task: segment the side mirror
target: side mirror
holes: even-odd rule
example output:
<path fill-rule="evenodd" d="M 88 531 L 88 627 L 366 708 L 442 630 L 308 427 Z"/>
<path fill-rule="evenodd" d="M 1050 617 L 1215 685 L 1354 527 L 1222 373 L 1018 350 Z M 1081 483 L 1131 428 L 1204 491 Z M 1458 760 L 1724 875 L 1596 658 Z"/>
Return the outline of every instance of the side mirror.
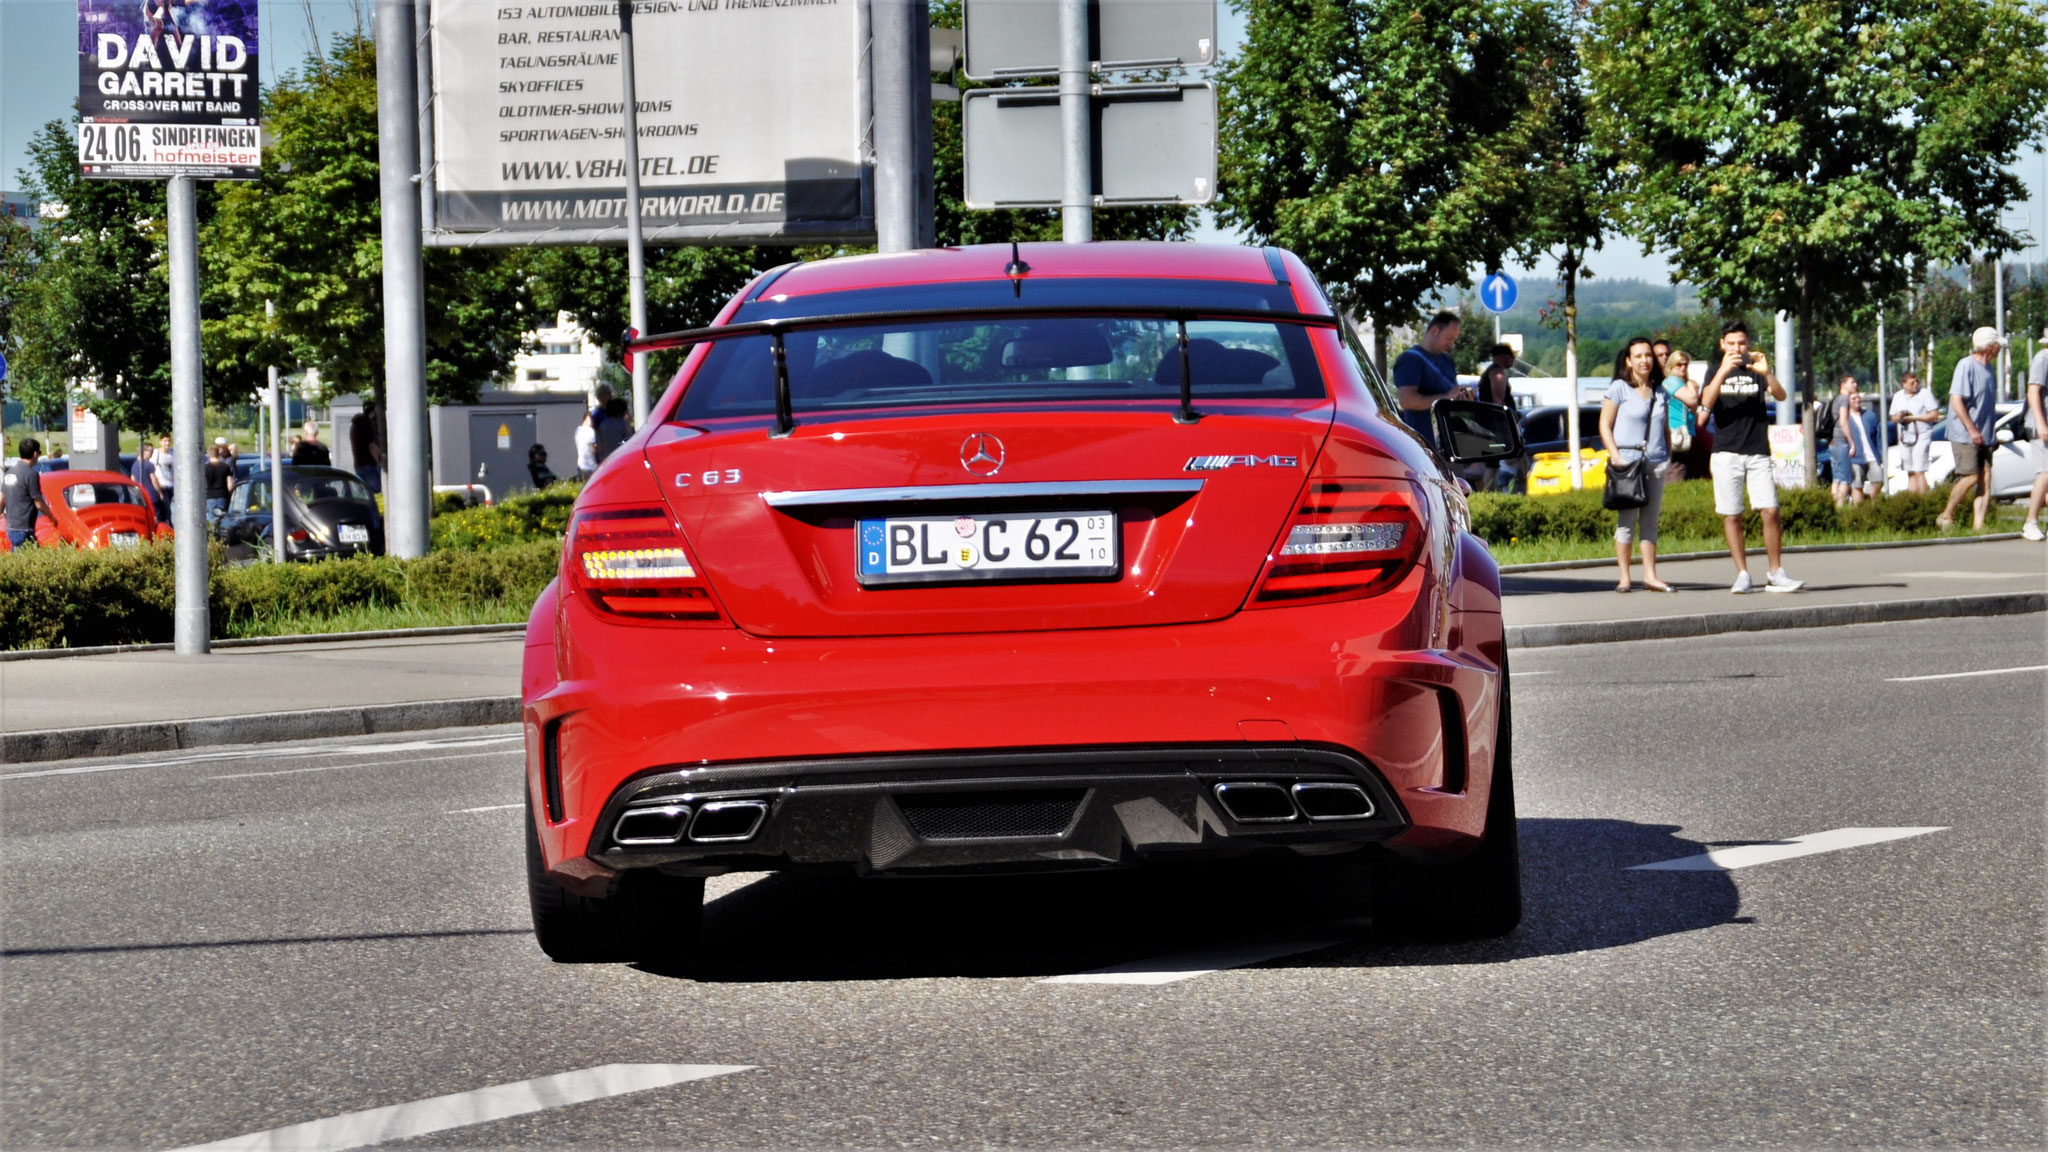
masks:
<path fill-rule="evenodd" d="M 1513 410 L 1504 406 L 1469 400 L 1438 400 L 1430 410 L 1439 452 L 1453 464 L 1491 463 L 1519 457 L 1523 450 L 1518 418 Z"/>
<path fill-rule="evenodd" d="M 2014 440 L 2014 435 L 2011 428 L 2007 427 L 1997 429 L 1995 435 L 1997 442 L 2001 444 L 2011 444 Z"/>

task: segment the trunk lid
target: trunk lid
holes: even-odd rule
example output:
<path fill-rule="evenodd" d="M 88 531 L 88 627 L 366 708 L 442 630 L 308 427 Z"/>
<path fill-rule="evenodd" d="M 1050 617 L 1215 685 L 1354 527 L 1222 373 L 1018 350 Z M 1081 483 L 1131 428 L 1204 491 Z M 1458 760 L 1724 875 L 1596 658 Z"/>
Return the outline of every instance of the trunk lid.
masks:
<path fill-rule="evenodd" d="M 866 636 L 1141 626 L 1218 619 L 1238 609 L 1295 509 L 1301 486 L 1329 430 L 1334 409 L 1328 400 L 1208 403 L 1199 423 L 1180 425 L 1156 409 L 1063 408 L 808 421 L 780 439 L 754 420 L 741 427 L 670 425 L 651 432 L 644 456 L 716 596 L 741 629 L 767 636 Z M 1107 574 L 963 582 L 946 570 L 929 582 L 881 584 L 875 572 L 862 582 L 861 523 L 914 517 L 926 521 L 916 545 L 929 556 L 962 543 L 990 542 L 989 554 L 1049 546 L 1024 540 L 1033 531 L 1066 545 L 1055 516 L 1025 528 L 1028 513 L 1113 512 L 1115 555 Z M 963 537 L 962 517 L 1002 518 L 1005 524 Z"/>

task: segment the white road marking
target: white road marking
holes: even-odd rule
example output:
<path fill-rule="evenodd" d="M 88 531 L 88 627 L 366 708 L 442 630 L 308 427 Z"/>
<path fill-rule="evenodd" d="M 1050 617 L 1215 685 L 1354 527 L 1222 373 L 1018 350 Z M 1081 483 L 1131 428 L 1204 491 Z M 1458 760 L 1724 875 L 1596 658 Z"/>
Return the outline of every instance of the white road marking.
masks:
<path fill-rule="evenodd" d="M 1342 941 L 1335 937 L 1242 945 L 1132 962 L 1087 972 L 1050 977 L 1039 982 L 1054 984 L 1106 984 L 1163 985 L 1332 946 Z"/>
<path fill-rule="evenodd" d="M 516 803 L 477 807 L 450 811 L 443 814 L 466 814 L 490 812 L 522 808 L 524 803 Z"/>
<path fill-rule="evenodd" d="M 188 1147 L 177 1152 L 212 1152 L 270 1150 L 297 1152 L 340 1152 L 595 1100 L 746 1071 L 754 1066 L 667 1064 L 611 1064 L 381 1108 L 370 1109 Z"/>
<path fill-rule="evenodd" d="M 268 747 L 220 752 L 206 752 L 172 757 L 35 770 L 0 774 L 0 781 L 32 778 L 87 774 L 259 758 L 278 759 L 340 754 L 373 755 L 391 751 L 402 751 L 441 747 L 463 747 L 524 739 L 521 734 L 483 738 L 465 738 L 443 741 L 412 741 L 400 743 L 339 746 L 289 747 Z"/>
<path fill-rule="evenodd" d="M 1526 671 L 1510 669 L 1510 675 L 1517 677 L 1551 675 L 1558 674 L 1558 670 L 1534 670 Z"/>
<path fill-rule="evenodd" d="M 1718 848 L 1704 854 L 1634 866 L 1626 870 L 1723 871 L 1833 851 L 1919 836 L 1945 830 L 1945 827 L 1850 827 L 1796 837 L 1777 842 Z"/>
<path fill-rule="evenodd" d="M 1887 678 L 1886 682 L 1912 682 L 1976 677 L 2031 672 L 2048 671 L 2048 665 L 2034 665 L 2017 667 L 1985 670 L 1968 672 Z"/>
<path fill-rule="evenodd" d="M 207 780 L 226 780 L 256 778 L 319 772 L 356 769 L 366 766 L 359 763 L 343 763 L 303 768 L 250 773 L 230 774 L 209 776 Z M 408 758 L 383 762 L 369 767 L 381 767 L 398 764 L 438 762 L 457 759 L 509 755 L 512 750 L 495 750 L 482 752 L 456 753 L 446 755 Z"/>

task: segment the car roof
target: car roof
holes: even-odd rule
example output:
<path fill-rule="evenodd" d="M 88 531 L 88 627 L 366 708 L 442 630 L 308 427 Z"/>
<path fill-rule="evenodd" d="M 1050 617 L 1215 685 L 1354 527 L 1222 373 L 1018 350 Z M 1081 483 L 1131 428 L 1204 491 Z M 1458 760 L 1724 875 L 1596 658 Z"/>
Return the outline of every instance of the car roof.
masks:
<path fill-rule="evenodd" d="M 1238 245 L 1130 241 L 1081 244 L 1038 242 L 1017 245 L 1017 255 L 1029 268 L 1027 279 L 1064 277 L 1197 279 L 1275 283 L 1276 278 L 1263 249 Z M 835 258 L 796 265 L 764 286 L 768 299 L 885 287 L 1006 280 L 1013 253 L 1010 244 L 988 244 Z"/>
<path fill-rule="evenodd" d="M 54 483 L 61 487 L 98 483 L 102 484 L 109 483 L 120 484 L 132 487 L 140 487 L 133 479 L 121 473 L 110 471 L 68 469 L 44 473 L 44 483 Z"/>

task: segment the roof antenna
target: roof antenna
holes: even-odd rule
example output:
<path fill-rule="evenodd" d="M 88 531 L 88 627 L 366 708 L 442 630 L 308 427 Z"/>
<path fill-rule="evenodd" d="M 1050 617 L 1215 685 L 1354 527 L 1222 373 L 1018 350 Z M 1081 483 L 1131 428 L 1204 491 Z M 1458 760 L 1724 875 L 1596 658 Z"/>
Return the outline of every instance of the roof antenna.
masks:
<path fill-rule="evenodd" d="M 1013 238 L 1011 259 L 1004 272 L 1012 279 L 1014 296 L 1021 298 L 1022 279 L 1030 270 L 1029 264 L 1022 260 L 1018 242 Z"/>

